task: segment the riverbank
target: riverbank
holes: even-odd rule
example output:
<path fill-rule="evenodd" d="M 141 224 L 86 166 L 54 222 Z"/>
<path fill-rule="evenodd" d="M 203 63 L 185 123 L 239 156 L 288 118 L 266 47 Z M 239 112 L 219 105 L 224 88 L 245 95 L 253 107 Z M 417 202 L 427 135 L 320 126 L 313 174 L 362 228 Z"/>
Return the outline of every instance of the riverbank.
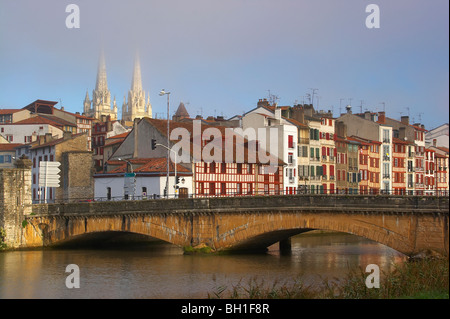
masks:
<path fill-rule="evenodd" d="M 380 288 L 367 288 L 366 279 L 369 273 L 365 273 L 364 269 L 357 269 L 350 271 L 346 277 L 339 281 L 324 280 L 321 286 L 314 288 L 303 284 L 301 276 L 288 284 L 277 282 L 267 283 L 262 279 L 254 277 L 246 282 L 240 282 L 233 287 L 219 286 L 212 292 L 208 294 L 208 298 L 251 299 L 449 299 L 449 262 L 448 258 L 430 258 L 406 262 L 395 266 L 393 270 L 388 272 L 380 272 Z"/>

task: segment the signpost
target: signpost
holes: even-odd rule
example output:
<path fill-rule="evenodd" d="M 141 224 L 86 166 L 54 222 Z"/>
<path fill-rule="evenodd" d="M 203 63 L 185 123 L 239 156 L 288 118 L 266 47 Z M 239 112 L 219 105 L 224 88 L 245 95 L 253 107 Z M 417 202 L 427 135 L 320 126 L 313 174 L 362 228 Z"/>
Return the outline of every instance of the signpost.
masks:
<path fill-rule="evenodd" d="M 130 194 L 133 200 L 135 195 L 136 179 L 136 173 L 132 172 L 134 173 L 125 173 L 124 178 L 124 189 L 125 199 L 129 199 L 130 196 Z"/>
<path fill-rule="evenodd" d="M 46 193 L 48 187 L 60 187 L 60 178 L 59 174 L 60 170 L 59 167 L 62 163 L 58 162 L 41 161 L 39 165 L 39 187 L 43 187 L 44 192 L 40 192 L 44 198 L 44 202 L 47 195 Z"/>

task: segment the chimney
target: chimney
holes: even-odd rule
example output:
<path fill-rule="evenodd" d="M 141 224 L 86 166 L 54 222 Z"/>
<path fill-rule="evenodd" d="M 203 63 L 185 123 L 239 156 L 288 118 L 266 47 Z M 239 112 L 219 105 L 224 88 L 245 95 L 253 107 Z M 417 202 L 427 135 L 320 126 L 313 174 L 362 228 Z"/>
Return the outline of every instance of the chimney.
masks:
<path fill-rule="evenodd" d="M 372 120 L 371 117 L 371 112 L 370 111 L 366 111 L 365 113 L 364 111 L 364 118 L 367 120 Z"/>
<path fill-rule="evenodd" d="M 310 117 L 314 116 L 313 115 L 314 109 L 312 105 L 311 104 L 309 105 L 304 105 L 303 110 L 304 108 L 304 114 Z"/>
<path fill-rule="evenodd" d="M 275 119 L 280 120 L 281 120 L 281 108 L 276 107 L 278 108 L 275 109 Z"/>
<path fill-rule="evenodd" d="M 67 140 L 72 138 L 72 133 L 73 132 L 65 131 L 63 133 L 63 140 Z"/>
<path fill-rule="evenodd" d="M 338 137 L 340 137 L 345 139 L 347 136 L 347 126 L 344 122 L 340 121 L 336 121 L 335 126 L 335 131 Z"/>
<path fill-rule="evenodd" d="M 437 139 L 433 139 L 433 146 L 436 147 L 437 147 Z"/>
<path fill-rule="evenodd" d="M 401 116 L 401 123 L 407 125 L 409 125 L 409 116 Z"/>
<path fill-rule="evenodd" d="M 44 137 L 44 143 L 47 143 L 53 140 L 52 135 L 51 133 L 46 133 Z"/>
<path fill-rule="evenodd" d="M 292 110 L 292 118 L 298 121 L 299 122 L 304 124 L 304 108 L 300 107 L 294 107 Z"/>
<path fill-rule="evenodd" d="M 257 102 L 257 107 L 262 107 L 260 106 L 267 107 L 269 106 L 269 103 L 266 98 L 262 99 L 259 99 L 258 104 Z"/>
<path fill-rule="evenodd" d="M 349 105 L 347 105 L 346 108 L 348 114 L 352 114 L 351 106 Z"/>
<path fill-rule="evenodd" d="M 385 122 L 385 112 L 383 111 L 381 112 L 379 112 L 378 115 L 378 122 L 384 124 Z"/>

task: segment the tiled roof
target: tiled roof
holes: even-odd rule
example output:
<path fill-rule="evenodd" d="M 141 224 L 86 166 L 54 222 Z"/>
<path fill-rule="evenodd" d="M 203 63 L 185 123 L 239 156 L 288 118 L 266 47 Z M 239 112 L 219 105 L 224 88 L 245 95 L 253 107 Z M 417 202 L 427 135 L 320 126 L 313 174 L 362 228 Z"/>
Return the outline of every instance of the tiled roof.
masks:
<path fill-rule="evenodd" d="M 30 149 L 32 150 L 44 147 L 53 146 L 61 143 L 65 141 L 64 137 L 61 138 L 57 139 L 56 139 L 46 143 L 42 144 L 37 144 L 33 145 Z M 73 133 L 71 138 L 73 139 L 74 138 L 82 135 L 86 133 L 84 132 L 82 133 L 74 134 Z"/>
<path fill-rule="evenodd" d="M 132 164 L 133 172 L 138 173 L 167 173 L 167 158 L 145 158 L 143 159 L 130 159 L 126 161 L 113 160 L 106 163 L 109 165 L 114 166 L 121 165 L 105 173 L 112 174 L 123 173 L 127 172 L 128 162 Z M 177 173 L 191 173 L 191 171 L 179 164 L 177 164 Z M 169 167 L 169 172 L 174 172 L 174 163 L 170 160 Z"/>
<path fill-rule="evenodd" d="M 404 140 L 394 137 L 393 138 L 393 143 L 400 144 L 413 144 L 412 142 Z"/>
<path fill-rule="evenodd" d="M 191 155 L 195 154 L 193 151 L 194 149 L 193 140 L 199 136 L 193 136 L 193 122 L 186 123 L 184 122 L 180 122 L 170 121 L 169 126 L 170 130 L 177 128 L 184 128 L 190 133 L 191 141 L 190 145 Z M 231 130 L 233 128 L 228 128 L 221 126 L 201 125 L 202 133 L 207 129 L 210 128 L 220 131 L 222 138 L 220 142 L 222 147 L 222 162 L 224 162 L 228 159 L 225 158 L 227 152 L 226 151 L 225 139 L 226 135 L 226 129 Z M 244 145 L 238 145 L 236 140 L 237 139 L 233 138 L 233 161 L 237 161 L 238 155 L 242 155 L 242 154 L 237 154 L 237 150 L 243 150 L 243 154 L 244 160 L 247 161 L 249 153 L 249 144 L 253 141 L 244 140 Z M 147 118 L 144 118 L 147 122 L 158 130 L 163 136 L 167 136 L 167 120 L 163 120 Z M 271 162 L 277 162 L 279 166 L 285 164 L 281 159 L 272 157 L 272 161 L 268 160 Z M 215 138 L 214 140 L 210 141 L 206 141 L 207 145 L 214 146 L 210 144 L 218 141 Z M 255 162 L 260 163 L 259 160 Z M 258 157 L 258 153 L 256 156 Z"/>
<path fill-rule="evenodd" d="M 19 125 L 40 124 L 46 124 L 51 125 L 57 127 L 63 127 L 64 125 L 71 126 L 76 126 L 75 124 L 59 119 L 51 119 L 47 117 L 38 115 L 40 116 L 37 116 L 22 120 L 15 123 L 11 123 L 11 125 Z"/>
<path fill-rule="evenodd" d="M 23 110 L 21 109 L 0 109 L 0 115 L 3 114 L 10 114 L 15 113 Z"/>
<path fill-rule="evenodd" d="M 16 143 L 2 143 L 4 144 L 0 144 L 0 151 L 11 151 L 15 150 L 16 147 L 23 145 L 24 144 Z"/>

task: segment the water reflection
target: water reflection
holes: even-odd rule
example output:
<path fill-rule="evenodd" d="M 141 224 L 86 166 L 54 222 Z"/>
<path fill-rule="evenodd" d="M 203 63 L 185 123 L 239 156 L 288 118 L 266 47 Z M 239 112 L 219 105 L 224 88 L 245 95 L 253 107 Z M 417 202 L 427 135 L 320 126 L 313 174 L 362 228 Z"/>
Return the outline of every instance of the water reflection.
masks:
<path fill-rule="evenodd" d="M 206 298 L 208 293 L 223 285 L 230 287 L 237 284 L 240 280 L 244 282 L 253 277 L 261 278 L 266 282 L 295 280 L 300 274 L 306 284 L 320 284 L 324 278 L 342 278 L 347 274 L 349 269 L 370 264 L 377 264 L 382 269 L 387 269 L 394 264 L 405 260 L 403 255 L 387 247 L 356 236 L 345 234 L 322 234 L 310 235 L 306 233 L 292 238 L 292 252 L 288 255 L 280 254 L 278 250 L 271 250 L 267 254 L 255 255 L 183 255 L 180 248 L 161 242 L 145 246 L 136 246 L 119 249 L 63 249 L 7 252 L 0 254 L 0 298 Z M 80 269 L 80 289 L 67 289 L 64 282 L 69 274 L 64 270 L 68 264 L 77 264 Z"/>

